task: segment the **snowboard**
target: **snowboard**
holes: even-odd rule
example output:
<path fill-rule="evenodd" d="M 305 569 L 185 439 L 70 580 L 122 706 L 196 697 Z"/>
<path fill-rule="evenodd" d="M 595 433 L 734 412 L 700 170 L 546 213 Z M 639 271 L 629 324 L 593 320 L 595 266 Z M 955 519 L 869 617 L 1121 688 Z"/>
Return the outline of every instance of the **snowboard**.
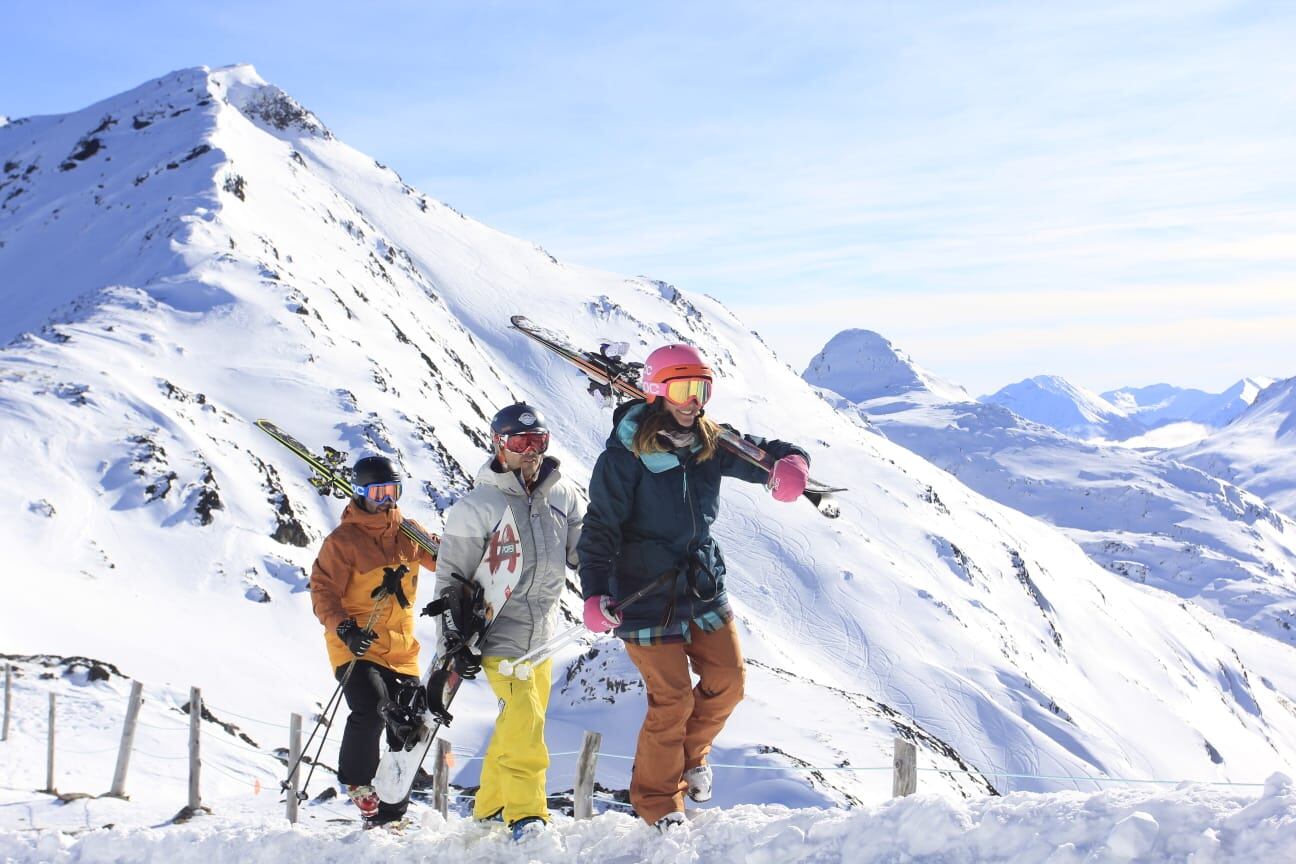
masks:
<path fill-rule="evenodd" d="M 437 656 L 429 665 L 422 678 L 422 685 L 427 695 L 422 728 L 407 740 L 405 749 L 384 749 L 373 784 L 381 801 L 399 803 L 409 795 L 417 774 L 441 727 L 452 721 L 448 709 L 463 680 L 454 669 L 452 658 Z M 485 627 L 480 638 L 484 640 L 499 612 L 508 601 L 524 569 L 523 550 L 512 508 L 506 506 L 503 515 L 488 537 L 483 558 L 471 580 L 482 586 Z"/>
<path fill-rule="evenodd" d="M 624 398 L 646 398 L 646 394 L 639 386 L 642 363 L 626 362 L 605 344 L 597 352 L 581 350 L 563 335 L 549 329 L 538 326 L 522 315 L 515 315 L 510 318 L 512 326 L 526 336 L 576 366 L 591 380 L 591 392 L 600 395 L 617 395 Z M 771 471 L 776 460 L 764 450 L 740 435 L 722 427 L 720 444 L 740 458 L 767 471 Z M 840 509 L 832 497 L 834 493 L 846 491 L 844 487 L 834 487 L 809 477 L 803 496 L 812 503 L 821 514 L 829 518 L 840 516 Z"/>

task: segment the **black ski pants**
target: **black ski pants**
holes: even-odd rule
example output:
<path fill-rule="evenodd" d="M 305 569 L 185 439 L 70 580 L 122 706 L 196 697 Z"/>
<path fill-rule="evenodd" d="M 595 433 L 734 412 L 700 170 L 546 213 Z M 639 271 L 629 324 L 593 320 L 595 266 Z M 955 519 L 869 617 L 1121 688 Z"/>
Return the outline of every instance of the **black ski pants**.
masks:
<path fill-rule="evenodd" d="M 350 711 L 344 727 L 340 748 L 337 780 L 344 785 L 368 785 L 372 783 L 380 761 L 380 748 L 386 726 L 377 708 L 391 694 L 395 694 L 402 683 L 412 680 L 407 676 L 402 676 L 383 666 L 361 659 L 355 662 L 355 667 L 343 690 Z M 408 807 L 408 796 L 400 802 L 396 803 L 381 802 L 379 818 L 400 818 Z M 343 665 L 334 670 L 340 680 L 348 667 Z"/>

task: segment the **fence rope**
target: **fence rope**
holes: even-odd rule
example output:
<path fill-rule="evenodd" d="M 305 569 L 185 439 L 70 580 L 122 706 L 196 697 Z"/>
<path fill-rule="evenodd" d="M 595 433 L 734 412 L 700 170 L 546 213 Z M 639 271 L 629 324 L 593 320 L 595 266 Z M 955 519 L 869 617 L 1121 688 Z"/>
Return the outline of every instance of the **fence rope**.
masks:
<path fill-rule="evenodd" d="M 612 805 L 622 807 L 633 810 L 633 806 L 626 802 L 619 801 L 615 799 L 604 796 L 596 795 L 592 795 L 592 800 L 600 801 Z"/>
<path fill-rule="evenodd" d="M 57 748 L 59 753 L 67 753 L 77 755 L 99 755 L 118 751 L 118 747 L 113 747 L 96 750 L 79 750 L 60 746 Z"/>
<path fill-rule="evenodd" d="M 228 709 L 210 704 L 205 702 L 205 706 L 214 714 L 218 713 L 222 715 L 227 715 L 251 722 L 282 729 L 290 729 L 289 725 L 270 721 L 241 714 Z M 304 718 L 311 712 L 302 712 Z"/>
<path fill-rule="evenodd" d="M 998 771 L 992 769 L 980 770 L 928 767 L 919 766 L 916 771 L 941 774 L 973 776 L 989 779 L 997 778 L 1058 781 L 1100 784 L 1188 785 L 1257 788 L 1264 788 L 1264 782 L 1087 776 L 1063 774 L 1038 774 Z M 846 773 L 892 772 L 894 766 L 746 765 L 742 764 L 707 762 L 710 768 L 728 770 Z M 211 711 L 279 729 L 289 729 L 287 725 L 243 714 L 205 702 L 206 707 Z M 254 747 L 237 740 L 222 740 L 224 744 L 262 756 L 278 759 L 272 749 Z M 457 762 L 482 761 L 484 756 L 466 748 L 451 748 Z M 105 702 L 90 695 L 74 692 L 60 695 L 81 703 L 103 706 Z M 159 731 L 187 731 L 187 725 L 168 727 L 137 721 L 138 726 Z M 59 747 L 60 751 L 78 755 L 98 755 L 115 751 L 116 747 L 99 750 L 83 751 Z M 137 746 L 134 751 L 151 758 L 173 761 L 185 760 L 187 756 L 162 756 L 141 750 Z M 599 758 L 634 761 L 634 756 L 599 751 Z M 580 751 L 549 752 L 550 758 L 578 756 Z M 628 806 L 621 802 L 595 795 L 593 799 L 620 806 Z M 154 697 L 161 704 L 179 708 L 167 700 Z M 448 793 L 457 798 L 473 797 Z"/>
<path fill-rule="evenodd" d="M 182 756 L 164 756 L 148 752 L 136 747 L 133 752 L 156 759 L 167 761 L 188 761 L 189 757 L 187 754 Z"/>

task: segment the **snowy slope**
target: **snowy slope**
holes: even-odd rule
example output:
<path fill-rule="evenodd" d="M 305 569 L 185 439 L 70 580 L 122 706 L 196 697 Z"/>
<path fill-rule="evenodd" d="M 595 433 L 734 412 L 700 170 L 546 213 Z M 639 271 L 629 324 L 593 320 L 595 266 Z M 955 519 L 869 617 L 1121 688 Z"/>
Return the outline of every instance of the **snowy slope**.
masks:
<path fill-rule="evenodd" d="M 1296 522 L 1246 492 L 1199 469 L 1153 454 L 1080 442 L 1052 429 L 1026 420 L 1002 406 L 948 398 L 948 388 L 936 392 L 919 386 L 891 396 L 868 382 L 875 369 L 888 366 L 873 358 L 853 374 L 849 370 L 855 352 L 835 353 L 835 338 L 806 370 L 805 377 L 812 384 L 828 386 L 818 370 L 829 363 L 841 378 L 852 381 L 855 393 L 878 394 L 855 402 L 857 410 L 887 437 L 946 470 L 981 494 L 1064 529 L 1094 560 L 1111 571 L 1196 601 L 1209 610 L 1291 644 L 1296 638 Z M 908 357 L 896 351 L 894 365 L 908 364 Z M 890 368 L 883 380 L 900 377 Z"/>
<path fill-rule="evenodd" d="M 1179 460 L 1236 483 L 1262 498 L 1275 508 L 1296 518 L 1296 377 L 1274 383 L 1260 392 L 1248 409 L 1229 425 L 1201 441 L 1166 453 L 1167 458 Z"/>
<path fill-rule="evenodd" d="M 864 428 L 796 376 L 719 303 L 657 282 L 582 269 L 464 217 L 332 137 L 318 120 L 246 67 L 178 72 L 74 114 L 16 121 L 0 130 L 0 164 L 7 165 L 0 215 L 0 276 L 16 306 L 0 361 L 0 448 L 19 457 L 0 462 L 0 530 L 13 574 L 0 593 L 7 652 L 95 656 L 156 687 L 179 692 L 200 683 L 211 703 L 254 718 L 282 718 L 320 703 L 333 687 L 304 586 L 315 545 L 335 523 L 341 504 L 314 496 L 299 465 L 250 423 L 267 415 L 311 445 L 386 451 L 415 479 L 403 509 L 433 529 L 485 457 L 486 419 L 496 407 L 523 396 L 544 406 L 557 430 L 555 451 L 577 483 L 585 482 L 610 421 L 568 366 L 506 329 L 513 312 L 593 343 L 595 335 L 629 341 L 639 356 L 667 338 L 696 342 L 720 374 L 712 414 L 744 429 L 777 434 L 808 446 L 817 476 L 851 488 L 836 522 L 803 505 L 776 505 L 759 486 L 730 485 L 716 532 L 725 545 L 751 672 L 747 699 L 719 741 L 715 759 L 746 767 L 722 773 L 716 803 L 828 804 L 885 798 L 885 778 L 839 770 L 808 776 L 796 766 L 887 765 L 895 733 L 917 740 L 927 767 L 923 788 L 965 796 L 998 789 L 1095 788 L 1077 777 L 1110 775 L 1256 781 L 1296 761 L 1296 673 L 1290 648 L 1110 575 L 1058 531 L 982 497 L 915 455 Z M 638 720 L 643 689 L 616 643 L 568 653 L 553 696 L 549 737 L 555 751 L 572 751 L 587 727 L 605 733 L 599 782 L 624 789 Z M 450 739 L 471 753 L 482 748 L 496 708 L 483 687 L 467 688 Z M 455 782 L 475 783 L 475 762 L 460 763 Z"/>

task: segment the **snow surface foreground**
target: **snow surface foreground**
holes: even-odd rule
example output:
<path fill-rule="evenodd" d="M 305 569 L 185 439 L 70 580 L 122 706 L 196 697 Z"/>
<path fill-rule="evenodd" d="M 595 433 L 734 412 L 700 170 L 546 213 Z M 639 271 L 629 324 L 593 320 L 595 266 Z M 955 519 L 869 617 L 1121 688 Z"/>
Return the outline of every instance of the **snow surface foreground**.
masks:
<path fill-rule="evenodd" d="M 833 521 L 802 502 L 780 506 L 758 485 L 727 483 L 717 524 L 748 668 L 746 698 L 716 743 L 717 808 L 771 804 L 801 807 L 885 801 L 895 737 L 917 743 L 923 791 L 973 797 L 994 790 L 1100 789 L 1104 777 L 1249 782 L 1296 769 L 1296 665 L 1292 648 L 1101 569 L 1058 530 L 985 498 L 820 396 L 719 303 L 646 278 L 628 278 L 557 261 L 534 244 L 503 235 L 412 189 L 392 171 L 337 140 L 307 111 L 246 67 L 179 72 L 77 113 L 0 127 L 0 166 L 8 165 L 0 208 L 0 268 L 22 303 L 12 342 L 0 352 L 0 452 L 21 455 L 0 461 L 0 540 L 12 578 L 0 582 L 4 652 L 91 656 L 121 671 L 80 689 L 87 711 L 59 740 L 75 750 L 114 752 L 130 677 L 144 682 L 156 738 L 140 758 L 175 813 L 186 785 L 180 705 L 198 684 L 215 718 L 255 732 L 237 748 L 227 725 L 204 719 L 204 798 L 259 781 L 272 789 L 290 711 L 312 720 L 335 685 L 306 591 L 310 564 L 342 503 L 314 495 L 301 465 L 251 424 L 267 416 L 311 446 L 388 453 L 410 479 L 402 508 L 434 531 L 484 461 L 491 412 L 522 397 L 547 413 L 565 475 L 584 485 L 611 423 L 570 366 L 507 328 L 510 314 L 523 314 L 593 347 L 602 339 L 629 342 L 635 361 L 666 340 L 696 343 L 718 373 L 713 417 L 807 446 L 814 476 L 849 488 Z M 546 735 L 553 754 L 577 751 L 585 729 L 604 734 L 597 782 L 623 791 L 646 698 L 638 674 L 615 639 L 558 656 Z M 449 738 L 461 756 L 450 782 L 472 787 L 498 705 L 479 681 L 457 697 Z M 19 730 L 32 743 L 40 737 L 42 686 L 67 687 L 67 673 L 23 668 Z M 76 782 L 63 773 L 58 788 L 105 792 L 111 764 Z M 10 787 L 36 789 L 43 779 L 39 748 Z M 555 756 L 549 792 L 571 789 L 571 756 Z M 336 765 L 333 735 L 322 761 Z M 60 597 L 57 617 L 39 613 Z"/>
<path fill-rule="evenodd" d="M 1296 856 L 1296 790 L 1287 775 L 1273 774 L 1258 797 L 1191 786 L 1154 792 L 1123 789 L 1100 793 L 1025 793 L 961 800 L 935 795 L 917 795 L 874 806 L 834 809 L 742 805 L 726 810 L 694 812 L 684 826 L 663 835 L 634 817 L 606 812 L 584 822 L 558 817 L 544 834 L 516 845 L 503 827 L 484 827 L 471 818 L 452 815 L 447 821 L 434 810 L 414 810 L 418 820 L 403 834 L 358 831 L 353 824 L 287 824 L 250 812 L 234 817 L 203 816 L 183 825 L 83 829 L 79 833 L 48 828 L 0 833 L 0 858 L 6 862 L 176 864 L 236 861 L 245 864 L 353 864 L 357 862 L 524 862 L 611 864 L 686 862 L 756 864 L 905 862 L 1051 864 L 1136 862 L 1285 862 Z M 73 804 L 67 809 L 92 811 L 93 804 Z"/>

